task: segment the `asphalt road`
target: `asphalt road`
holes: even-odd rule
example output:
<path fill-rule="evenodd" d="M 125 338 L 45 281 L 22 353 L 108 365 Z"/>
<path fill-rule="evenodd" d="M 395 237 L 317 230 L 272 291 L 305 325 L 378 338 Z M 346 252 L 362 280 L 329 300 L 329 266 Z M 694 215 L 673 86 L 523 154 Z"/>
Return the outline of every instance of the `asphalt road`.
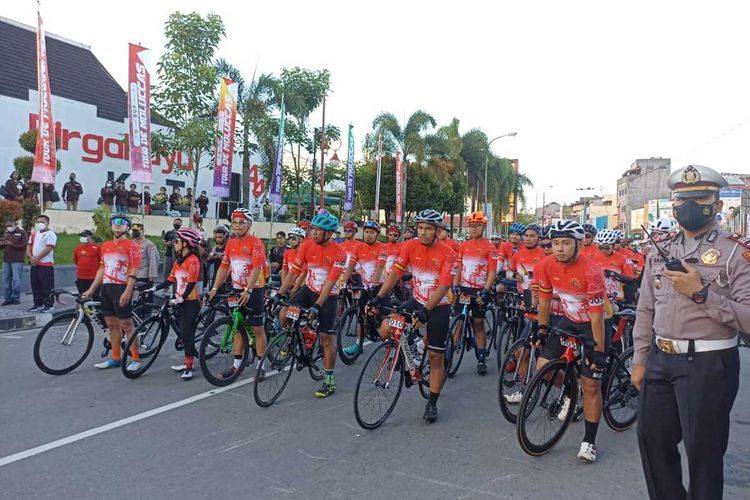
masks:
<path fill-rule="evenodd" d="M 486 377 L 478 377 L 467 357 L 457 377 L 447 384 L 439 401 L 440 419 L 431 426 L 421 422 L 424 403 L 416 388 L 406 389 L 390 420 L 377 431 L 364 431 L 355 424 L 352 401 L 355 382 L 364 361 L 336 370 L 338 390 L 331 398 L 317 400 L 312 395 L 317 386 L 304 371 L 295 373 L 278 403 L 266 409 L 255 406 L 249 374 L 226 391 L 218 391 L 200 378 L 184 383 L 168 367 L 180 358 L 169 342 L 151 370 L 137 381 L 126 380 L 118 370 L 97 371 L 99 338 L 86 364 L 67 376 L 53 377 L 41 373 L 32 362 L 32 346 L 36 331 L 0 334 L 0 498 L 161 498 L 369 498 L 535 498 L 576 499 L 585 498 L 640 499 L 646 497 L 634 429 L 615 434 L 602 422 L 597 442 L 600 457 L 595 465 L 581 465 L 575 457 L 583 432 L 582 424 L 573 424 L 557 447 L 541 459 L 525 456 L 516 441 L 515 427 L 504 421 L 496 403 L 494 370 Z M 739 396 L 733 411 L 730 444 L 726 459 L 725 498 L 746 498 L 750 487 L 750 402 L 748 370 L 743 370 Z M 742 364 L 750 362 L 750 351 L 743 349 Z"/>

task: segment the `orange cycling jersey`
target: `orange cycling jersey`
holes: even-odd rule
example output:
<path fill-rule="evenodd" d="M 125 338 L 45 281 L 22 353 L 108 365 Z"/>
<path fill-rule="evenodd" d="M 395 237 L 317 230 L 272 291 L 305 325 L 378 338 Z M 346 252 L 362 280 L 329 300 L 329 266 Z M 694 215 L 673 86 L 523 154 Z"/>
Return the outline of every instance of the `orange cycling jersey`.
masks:
<path fill-rule="evenodd" d="M 232 238 L 227 242 L 220 268 L 227 269 L 231 269 L 231 277 L 233 289 L 246 289 L 248 286 L 248 280 L 250 276 L 255 269 L 261 269 L 259 276 L 253 288 L 260 288 L 264 287 L 265 276 L 267 263 L 265 253 L 265 249 L 261 240 L 253 235 L 247 234 L 240 238 Z"/>
<path fill-rule="evenodd" d="M 101 259 L 100 268 L 104 268 L 103 283 L 108 284 L 126 284 L 129 276 L 135 276 L 136 270 L 140 267 L 141 257 L 140 247 L 133 240 L 123 239 L 117 241 L 111 240 L 104 242 L 101 247 Z"/>
<path fill-rule="evenodd" d="M 538 246 L 532 250 L 526 247 L 521 248 L 511 259 L 509 269 L 513 272 L 518 273 L 522 279 L 522 290 L 530 290 L 534 269 L 536 264 L 545 258 L 544 250 Z"/>
<path fill-rule="evenodd" d="M 391 270 L 393 265 L 396 261 L 399 255 L 402 243 L 398 242 L 389 242 L 385 244 L 387 258 L 384 270 L 384 274 L 387 275 Z"/>
<path fill-rule="evenodd" d="M 378 267 L 384 267 L 387 259 L 386 250 L 385 245 L 377 241 L 372 244 L 363 243 L 363 244 L 356 246 L 351 256 L 351 260 L 355 262 L 355 268 L 359 269 L 362 279 L 364 285 L 369 287 L 383 284 L 383 273 L 381 272 L 377 280 L 375 280 L 376 271 Z"/>
<path fill-rule="evenodd" d="M 536 268 L 534 278 L 538 280 L 539 290 L 539 296 L 541 300 L 551 300 L 554 292 L 559 296 L 564 314 L 571 321 L 577 323 L 591 322 L 591 313 L 603 313 L 608 305 L 604 281 L 603 272 L 598 265 L 586 257 L 580 256 L 571 264 L 562 263 L 557 261 L 554 256 L 547 256 Z"/>
<path fill-rule="evenodd" d="M 334 241 L 330 240 L 323 244 L 316 243 L 312 240 L 305 240 L 299 245 L 297 256 L 291 270 L 299 275 L 306 264 L 307 268 L 306 284 L 311 291 L 320 294 L 324 285 L 329 281 L 335 283 L 330 293 L 335 296 L 338 292 L 337 281 L 345 268 L 346 254 L 342 247 Z"/>
<path fill-rule="evenodd" d="M 592 260 L 603 270 L 608 270 L 613 271 L 628 277 L 635 277 L 633 273 L 632 268 L 627 262 L 624 256 L 620 253 L 614 252 L 608 257 L 603 252 L 599 252 Z M 616 296 L 619 300 L 624 298 L 624 291 L 620 282 L 613 278 L 605 278 L 606 292 L 608 297 Z"/>
<path fill-rule="evenodd" d="M 484 238 L 467 240 L 460 247 L 457 259 L 461 268 L 460 285 L 464 287 L 475 288 L 485 288 L 490 269 L 497 269 L 497 250 L 494 245 Z"/>
<path fill-rule="evenodd" d="M 346 257 L 345 267 L 348 267 L 350 260 L 352 256 L 355 251 L 359 246 L 364 244 L 363 242 L 352 238 L 353 239 L 346 240 L 340 243 L 341 248 L 345 251 Z M 355 267 L 354 274 L 358 274 L 359 272 Z"/>
<path fill-rule="evenodd" d="M 601 254 L 601 252 L 596 245 L 592 243 L 588 246 L 584 245 L 580 248 L 579 255 L 586 256 L 594 261 L 598 254 Z"/>
<path fill-rule="evenodd" d="M 424 245 L 417 240 L 411 240 L 403 243 L 399 257 L 394 265 L 393 270 L 400 276 L 408 269 L 413 276 L 412 283 L 414 298 L 420 303 L 424 305 L 439 286 L 451 287 L 456 271 L 456 255 L 447 245 L 437 242 L 429 246 Z M 446 293 L 441 299 L 439 304 L 449 304 L 448 298 Z"/>
<path fill-rule="evenodd" d="M 284 252 L 281 270 L 285 272 L 288 272 L 296 259 L 299 247 L 295 248 L 289 248 Z M 306 266 L 303 266 L 301 273 L 306 273 Z"/>
<path fill-rule="evenodd" d="M 196 255 L 191 254 L 180 263 L 175 261 L 171 272 L 167 279 L 171 282 L 176 284 L 176 289 L 175 296 L 182 297 L 187 287 L 188 283 L 198 284 L 200 269 L 201 265 L 200 261 Z M 198 287 L 194 286 L 187 298 L 184 300 L 199 300 Z"/>
<path fill-rule="evenodd" d="M 502 262 L 501 269 L 503 270 L 507 270 L 510 264 L 513 255 L 519 251 L 519 247 L 509 241 L 505 241 L 500 244 L 498 254 L 498 259 Z"/>
<path fill-rule="evenodd" d="M 460 248 L 460 244 L 454 240 L 450 238 L 445 238 L 447 239 L 440 241 L 445 245 L 447 245 L 457 256 Z"/>
<path fill-rule="evenodd" d="M 621 248 L 619 252 L 629 260 L 634 276 L 640 273 L 644 266 L 644 259 L 642 255 L 628 248 Z"/>

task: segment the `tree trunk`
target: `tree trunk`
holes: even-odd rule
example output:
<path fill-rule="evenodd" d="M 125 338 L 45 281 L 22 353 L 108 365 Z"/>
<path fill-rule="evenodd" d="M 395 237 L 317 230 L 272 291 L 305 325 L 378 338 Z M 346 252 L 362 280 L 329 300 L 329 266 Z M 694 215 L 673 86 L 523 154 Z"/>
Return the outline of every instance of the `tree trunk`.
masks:
<path fill-rule="evenodd" d="M 191 201 L 191 215 L 189 223 L 190 228 L 194 226 L 192 215 L 195 211 L 196 203 L 197 184 L 199 171 L 200 167 L 200 153 L 198 150 L 197 155 L 197 159 L 194 160 L 193 165 L 193 197 Z"/>

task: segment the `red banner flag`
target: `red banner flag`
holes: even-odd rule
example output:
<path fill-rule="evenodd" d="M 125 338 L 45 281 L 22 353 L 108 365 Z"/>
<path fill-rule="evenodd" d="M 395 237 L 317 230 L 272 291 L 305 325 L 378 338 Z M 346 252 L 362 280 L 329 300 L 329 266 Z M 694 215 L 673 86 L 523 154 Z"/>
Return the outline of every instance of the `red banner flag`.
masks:
<path fill-rule="evenodd" d="M 150 50 L 137 45 L 129 44 L 128 85 L 128 107 L 130 160 L 133 182 L 153 184 L 150 145 L 150 73 L 145 61 Z"/>
<path fill-rule="evenodd" d="M 400 152 L 397 152 L 396 157 L 396 177 L 395 181 L 396 197 L 396 223 L 402 223 L 402 214 L 403 204 L 402 200 L 403 192 L 403 172 L 400 154 Z"/>
<path fill-rule="evenodd" d="M 39 117 L 33 169 L 31 181 L 39 183 L 54 184 L 56 171 L 55 136 L 54 122 L 52 116 L 51 89 L 49 79 L 47 59 L 46 44 L 41 15 L 38 12 L 37 53 L 38 93 L 39 109 Z"/>

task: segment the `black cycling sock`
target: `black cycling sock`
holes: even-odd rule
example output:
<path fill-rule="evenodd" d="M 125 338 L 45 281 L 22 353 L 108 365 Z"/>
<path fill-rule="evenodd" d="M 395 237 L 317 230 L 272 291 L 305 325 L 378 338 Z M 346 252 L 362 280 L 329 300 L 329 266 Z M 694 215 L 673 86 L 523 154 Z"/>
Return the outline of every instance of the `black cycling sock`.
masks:
<path fill-rule="evenodd" d="M 438 393 L 430 392 L 429 399 L 429 404 L 435 407 L 440 394 Z"/>
<path fill-rule="evenodd" d="M 595 440 L 598 429 L 599 423 L 597 422 L 591 422 L 585 419 L 585 433 L 583 441 L 588 443 L 595 444 Z"/>

